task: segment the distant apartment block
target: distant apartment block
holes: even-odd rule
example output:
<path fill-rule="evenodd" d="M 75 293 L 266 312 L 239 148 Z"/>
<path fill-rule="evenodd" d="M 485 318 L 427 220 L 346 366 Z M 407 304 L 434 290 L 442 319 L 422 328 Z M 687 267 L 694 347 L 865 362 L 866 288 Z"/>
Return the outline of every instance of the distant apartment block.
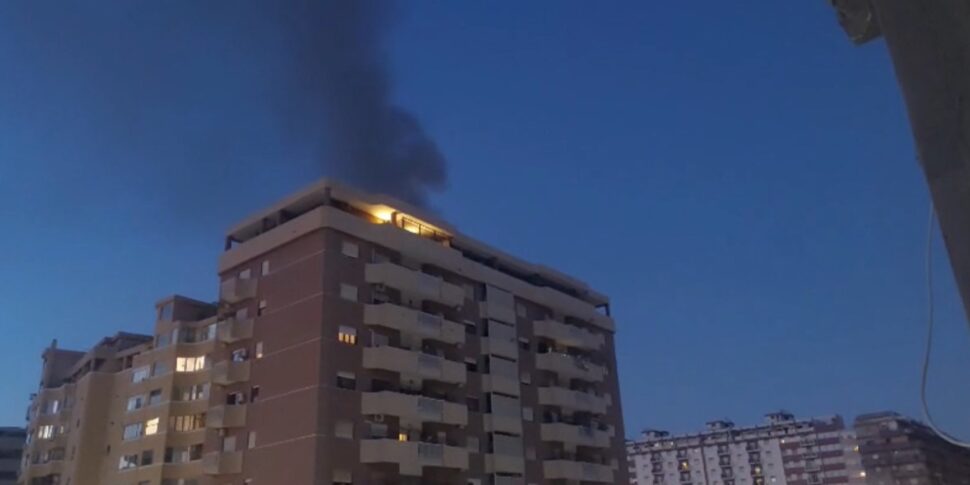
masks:
<path fill-rule="evenodd" d="M 241 222 L 229 231 L 219 265 L 219 300 L 214 304 L 176 296 L 159 301 L 152 335 L 118 334 L 81 353 L 53 347 L 45 351 L 41 387 L 30 407 L 29 440 L 21 481 L 24 485 L 224 485 L 413 484 L 505 485 L 626 483 L 628 479 L 614 348 L 614 325 L 607 298 L 578 281 L 543 266 L 527 263 L 465 236 L 421 210 L 325 180 Z"/>
<path fill-rule="evenodd" d="M 672 435 L 665 431 L 646 430 L 641 438 L 627 444 L 630 483 L 638 485 L 816 485 L 865 483 L 865 474 L 861 467 L 854 433 L 846 430 L 840 417 L 817 419 L 797 419 L 788 412 L 767 414 L 764 425 L 737 428 L 731 421 L 721 420 L 709 422 L 705 431 L 691 434 Z"/>
<path fill-rule="evenodd" d="M 855 419 L 855 423 L 863 464 L 870 485 L 961 485 L 970 484 L 970 451 L 947 442 L 935 434 L 931 429 L 919 422 L 890 412 L 861 415 Z"/>
<path fill-rule="evenodd" d="M 26 430 L 22 428 L 10 427 L 0 427 L 0 485 L 14 485 L 17 481 L 18 472 L 20 468 L 22 453 L 26 437 Z"/>

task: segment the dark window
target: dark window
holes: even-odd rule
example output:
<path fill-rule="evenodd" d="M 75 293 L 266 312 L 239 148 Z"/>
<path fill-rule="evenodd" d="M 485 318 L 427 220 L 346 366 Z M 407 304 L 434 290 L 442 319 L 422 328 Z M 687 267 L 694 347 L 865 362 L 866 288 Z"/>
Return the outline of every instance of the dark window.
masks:
<path fill-rule="evenodd" d="M 352 377 L 338 374 L 337 379 L 337 387 L 343 389 L 354 390 L 356 386 L 356 381 L 355 377 Z"/>
<path fill-rule="evenodd" d="M 479 412 L 479 402 L 478 398 L 468 397 L 466 402 L 467 406 L 469 412 Z"/>
<path fill-rule="evenodd" d="M 478 370 L 478 365 L 476 360 L 466 360 L 466 370 L 469 372 L 477 372 Z"/>
<path fill-rule="evenodd" d="M 141 459 L 141 466 L 151 465 L 153 461 L 153 450 L 146 450 L 142 452 Z"/>

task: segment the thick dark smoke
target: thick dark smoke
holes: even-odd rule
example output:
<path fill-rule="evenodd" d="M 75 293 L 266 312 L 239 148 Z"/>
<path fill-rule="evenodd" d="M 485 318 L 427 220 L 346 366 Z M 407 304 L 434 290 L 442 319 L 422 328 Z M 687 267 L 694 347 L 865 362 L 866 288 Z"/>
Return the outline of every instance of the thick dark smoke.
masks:
<path fill-rule="evenodd" d="M 372 189 L 398 196 L 406 200 L 423 204 L 428 191 L 442 188 L 446 180 L 446 164 L 434 141 L 430 139 L 414 115 L 390 101 L 391 80 L 382 50 L 390 7 L 387 1 L 328 0 L 322 2 L 320 33 L 321 37 L 313 42 L 299 65 L 311 68 L 308 87 L 318 86 L 328 132 L 327 157 L 337 175 Z M 319 75 L 319 84 L 313 81 Z"/>
<path fill-rule="evenodd" d="M 421 205 L 446 183 L 446 161 L 415 115 L 394 104 L 387 52 L 388 32 L 400 12 L 391 0 L 169 0 L 149 3 L 135 0 L 63 1 L 29 0 L 0 2 L 0 123 L 5 130 L 0 148 L 0 198 L 11 184 L 37 183 L 53 190 L 68 190 L 84 201 L 115 206 L 120 196 L 157 200 L 160 211 L 173 209 L 182 217 L 201 217 L 197 212 L 241 204 L 266 191 L 274 196 L 292 189 L 294 176 L 307 182 L 322 175 L 334 176 L 371 191 L 382 192 Z M 111 180 L 112 190 L 86 189 L 85 178 Z"/>

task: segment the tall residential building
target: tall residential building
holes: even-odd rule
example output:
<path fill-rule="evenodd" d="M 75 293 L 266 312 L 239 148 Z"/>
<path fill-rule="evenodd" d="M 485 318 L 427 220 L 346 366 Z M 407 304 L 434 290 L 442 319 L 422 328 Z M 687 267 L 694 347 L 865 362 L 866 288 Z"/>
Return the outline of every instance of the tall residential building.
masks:
<path fill-rule="evenodd" d="M 23 428 L 11 427 L 0 427 L 0 485 L 14 485 L 17 481 L 17 477 L 20 466 L 22 453 L 26 437 L 26 430 Z"/>
<path fill-rule="evenodd" d="M 666 431 L 646 430 L 641 438 L 627 444 L 630 483 L 640 485 L 814 485 L 865 483 L 854 434 L 846 430 L 842 419 L 838 416 L 819 419 L 798 419 L 785 411 L 766 415 L 766 422 L 761 426 L 737 427 L 728 420 L 711 421 L 704 432 L 672 436 Z"/>
<path fill-rule="evenodd" d="M 370 195 L 324 180 L 243 221 L 229 231 L 219 265 L 219 302 L 212 305 L 178 296 L 159 301 L 153 337 L 119 334 L 85 353 L 52 348 L 45 352 L 42 388 L 32 403 L 29 448 L 23 478 L 25 484 L 251 485 L 384 484 L 512 484 L 625 483 L 627 478 L 612 321 L 607 298 L 576 280 L 545 267 L 527 263 L 467 237 L 423 211 L 383 196 Z"/>
<path fill-rule="evenodd" d="M 950 444 L 935 434 L 930 428 L 919 422 L 891 412 L 883 412 L 858 416 L 855 421 L 855 429 L 858 437 L 863 463 L 870 485 L 959 485 L 970 484 L 970 450 Z"/>

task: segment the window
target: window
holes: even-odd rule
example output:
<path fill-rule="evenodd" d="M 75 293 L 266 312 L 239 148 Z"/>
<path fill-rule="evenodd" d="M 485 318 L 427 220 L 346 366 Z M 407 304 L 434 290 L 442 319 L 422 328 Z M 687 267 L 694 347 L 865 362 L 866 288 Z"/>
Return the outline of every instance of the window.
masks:
<path fill-rule="evenodd" d="M 338 331 L 338 341 L 347 344 L 352 345 L 356 344 L 357 337 L 357 333 L 355 328 L 341 325 Z"/>
<path fill-rule="evenodd" d="M 241 271 L 238 275 L 238 279 L 242 280 L 249 279 L 251 276 L 251 270 L 247 268 L 247 269 Z"/>
<path fill-rule="evenodd" d="M 255 345 L 255 358 L 260 360 L 263 356 L 263 343 L 262 341 L 258 341 Z"/>
<path fill-rule="evenodd" d="M 134 423 L 125 426 L 123 430 L 123 440 L 127 440 L 125 441 L 136 439 L 142 436 L 144 431 L 144 423 Z"/>
<path fill-rule="evenodd" d="M 147 436 L 153 435 L 158 432 L 159 418 L 152 418 L 145 422 L 144 430 L 144 434 Z"/>
<path fill-rule="evenodd" d="M 151 465 L 153 461 L 153 450 L 144 450 L 141 455 L 141 466 Z"/>
<path fill-rule="evenodd" d="M 530 407 L 523 407 L 522 410 L 522 415 L 524 420 L 527 421 L 533 421 L 534 417 L 534 413 L 532 408 Z"/>
<path fill-rule="evenodd" d="M 468 397 L 466 400 L 466 404 L 469 412 L 479 412 L 479 399 L 472 397 Z"/>
<path fill-rule="evenodd" d="M 264 276 L 269 274 L 270 270 L 270 264 L 269 260 L 264 260 L 261 264 L 261 275 Z"/>
<path fill-rule="evenodd" d="M 53 438 L 55 434 L 54 425 L 43 425 L 38 428 L 37 435 L 38 439 L 49 439 Z"/>
<path fill-rule="evenodd" d="M 199 356 L 197 357 L 177 357 L 176 364 L 176 372 L 182 373 L 183 372 L 193 372 L 203 370 L 205 367 L 206 360 L 205 356 Z"/>
<path fill-rule="evenodd" d="M 227 436 L 222 438 L 222 452 L 232 452 L 236 450 L 236 440 L 235 436 Z"/>
<path fill-rule="evenodd" d="M 173 400 L 180 401 L 193 401 L 207 398 L 209 393 L 209 383 L 202 383 L 183 388 L 177 388 L 173 389 Z"/>
<path fill-rule="evenodd" d="M 246 400 L 246 395 L 242 392 L 231 392 L 226 395 L 226 405 L 236 405 L 245 404 Z"/>
<path fill-rule="evenodd" d="M 126 409 L 128 412 L 136 410 L 141 408 L 144 404 L 144 395 L 136 395 L 138 396 L 133 396 L 129 398 L 127 402 Z"/>
<path fill-rule="evenodd" d="M 169 447 L 165 449 L 164 459 L 165 463 L 181 463 L 198 460 L 202 458 L 202 444 L 193 445 L 184 447 Z"/>
<path fill-rule="evenodd" d="M 118 469 L 123 470 L 134 468 L 138 466 L 138 454 L 130 454 L 126 455 L 123 455 L 120 457 Z"/>
<path fill-rule="evenodd" d="M 339 388 L 353 390 L 356 386 L 356 381 L 355 374 L 351 372 L 346 372 L 342 371 L 337 373 L 337 387 Z"/>
<path fill-rule="evenodd" d="M 465 359 L 466 367 L 466 371 L 469 372 L 476 372 L 478 371 L 478 367 L 477 360 L 474 358 L 467 358 Z"/>
<path fill-rule="evenodd" d="M 353 430 L 354 426 L 352 421 L 339 421 L 335 424 L 334 435 L 339 438 L 353 439 Z"/>
<path fill-rule="evenodd" d="M 251 449 L 255 448 L 256 444 L 256 432 L 251 430 L 248 434 L 247 443 L 247 449 Z"/>
<path fill-rule="evenodd" d="M 170 369 L 167 363 L 161 362 L 157 362 L 152 365 L 152 372 L 151 374 L 153 377 L 162 375 L 168 373 Z"/>
<path fill-rule="evenodd" d="M 258 386 L 252 386 L 250 395 L 251 397 L 251 402 L 256 402 L 260 392 L 260 386 L 256 385 Z"/>
<path fill-rule="evenodd" d="M 358 290 L 356 286 L 342 283 L 340 285 L 340 297 L 347 300 L 354 301 L 354 302 L 358 301 Z"/>
<path fill-rule="evenodd" d="M 257 311 L 257 316 L 261 316 L 265 314 L 268 307 L 268 302 L 265 300 L 260 300 L 258 304 Z"/>
<path fill-rule="evenodd" d="M 353 258 L 357 258 L 359 255 L 359 248 L 357 244 L 349 241 L 343 241 L 341 250 L 343 255 Z"/>
<path fill-rule="evenodd" d="M 159 320 L 171 321 L 173 319 L 174 307 L 174 302 L 167 302 L 160 307 L 159 312 Z"/>
<path fill-rule="evenodd" d="M 529 351 L 530 349 L 530 343 L 529 339 L 524 337 L 520 337 L 519 340 L 521 349 L 525 351 Z"/>
<path fill-rule="evenodd" d="M 351 471 L 337 469 L 333 471 L 333 478 L 331 483 L 334 485 L 349 485 L 353 484 Z"/>
<path fill-rule="evenodd" d="M 231 354 L 231 358 L 232 362 L 245 362 L 248 358 L 248 350 L 244 348 L 233 350 Z"/>
<path fill-rule="evenodd" d="M 169 418 L 169 425 L 170 429 L 176 432 L 185 432 L 197 430 L 205 427 L 205 414 L 197 414 L 193 415 L 173 416 Z"/>
<path fill-rule="evenodd" d="M 132 373 L 132 382 L 135 383 L 141 382 L 149 378 L 150 374 L 150 366 L 144 366 L 133 370 Z"/>
<path fill-rule="evenodd" d="M 522 372 L 520 378 L 520 379 L 522 383 L 527 385 L 531 384 L 531 374 L 528 372 Z"/>
<path fill-rule="evenodd" d="M 156 348 L 162 348 L 168 346 L 170 343 L 170 334 L 160 334 L 155 337 L 155 344 Z"/>
<path fill-rule="evenodd" d="M 517 316 L 520 317 L 525 318 L 527 315 L 527 310 L 526 306 L 522 303 L 520 302 L 516 302 L 515 305 L 515 311 Z"/>

